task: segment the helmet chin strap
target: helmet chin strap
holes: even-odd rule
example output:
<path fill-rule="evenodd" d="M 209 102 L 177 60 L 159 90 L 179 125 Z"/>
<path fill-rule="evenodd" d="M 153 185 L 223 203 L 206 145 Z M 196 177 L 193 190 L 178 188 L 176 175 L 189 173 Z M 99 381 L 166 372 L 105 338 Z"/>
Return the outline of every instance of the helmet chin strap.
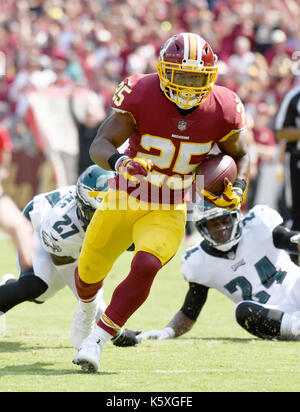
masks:
<path fill-rule="evenodd" d="M 233 248 L 238 242 L 239 241 L 236 241 L 232 240 L 225 244 L 221 245 L 213 245 L 214 248 L 218 250 L 223 252 L 227 252 Z"/>

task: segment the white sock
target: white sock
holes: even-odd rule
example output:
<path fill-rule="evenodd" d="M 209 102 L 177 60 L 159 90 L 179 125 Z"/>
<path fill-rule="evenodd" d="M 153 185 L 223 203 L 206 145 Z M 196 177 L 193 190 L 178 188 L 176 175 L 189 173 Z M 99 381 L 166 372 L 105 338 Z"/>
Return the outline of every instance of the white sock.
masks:
<path fill-rule="evenodd" d="M 300 338 L 300 317 L 292 314 L 284 313 L 281 323 L 280 332 L 281 336 L 292 340 L 299 340 Z"/>
<path fill-rule="evenodd" d="M 87 311 L 94 310 L 96 305 L 96 297 L 97 295 L 95 295 L 95 297 L 93 300 L 89 301 L 85 301 L 80 299 L 79 302 L 83 309 Z"/>
<path fill-rule="evenodd" d="M 103 329 L 97 325 L 96 326 L 93 330 L 90 336 L 94 336 L 93 337 L 97 342 L 100 338 L 102 348 L 108 341 L 110 341 L 112 337 L 112 335 L 107 332 Z"/>

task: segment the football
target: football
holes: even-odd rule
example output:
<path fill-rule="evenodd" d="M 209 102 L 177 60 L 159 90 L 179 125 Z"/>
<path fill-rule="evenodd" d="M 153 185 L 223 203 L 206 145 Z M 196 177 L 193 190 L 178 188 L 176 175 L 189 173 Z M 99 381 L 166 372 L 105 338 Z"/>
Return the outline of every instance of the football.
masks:
<path fill-rule="evenodd" d="M 222 153 L 214 155 L 208 155 L 201 164 L 197 167 L 196 174 L 196 178 L 200 175 L 204 175 L 204 189 L 219 196 L 224 190 L 224 178 L 227 177 L 232 184 L 235 180 L 237 175 L 237 167 L 235 162 L 233 158 L 229 155 Z M 201 194 L 202 184 L 202 180 L 196 180 L 196 187 L 198 194 Z"/>

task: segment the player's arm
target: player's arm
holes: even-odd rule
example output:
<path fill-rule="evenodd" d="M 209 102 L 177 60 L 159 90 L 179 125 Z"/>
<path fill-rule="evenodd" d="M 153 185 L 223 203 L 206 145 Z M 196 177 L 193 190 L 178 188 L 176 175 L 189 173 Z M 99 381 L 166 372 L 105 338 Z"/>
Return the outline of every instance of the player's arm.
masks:
<path fill-rule="evenodd" d="M 249 180 L 250 166 L 250 158 L 248 150 L 247 138 L 246 134 L 247 132 L 246 130 L 242 130 L 230 136 L 227 140 L 223 142 L 219 142 L 218 145 L 221 151 L 231 156 L 235 160 L 237 167 L 237 179 L 243 180 L 247 184 Z"/>
<path fill-rule="evenodd" d="M 279 225 L 273 229 L 273 242 L 276 248 L 283 249 L 290 253 L 296 254 L 300 254 L 300 232 L 296 231 L 292 231 L 282 225 Z"/>
<path fill-rule="evenodd" d="M 59 256 L 52 254 L 50 254 L 51 259 L 54 265 L 59 266 L 69 264 L 75 262 L 76 259 L 73 258 L 68 256 Z"/>
<path fill-rule="evenodd" d="M 247 141 L 246 130 L 242 130 L 233 134 L 224 142 L 218 142 L 218 145 L 221 151 L 231 156 L 235 160 L 237 167 L 237 177 L 233 184 L 226 178 L 224 180 L 225 188 L 221 196 L 217 196 L 205 190 L 203 192 L 204 199 L 215 206 L 231 210 L 237 208 L 242 203 L 245 190 L 246 190 L 249 181 L 250 171 L 250 159 Z"/>
<path fill-rule="evenodd" d="M 33 266 L 32 260 L 34 251 L 33 228 L 30 222 L 25 217 L 14 202 L 8 195 L 4 194 L 5 195 L 0 196 L 0 226 L 11 238 L 18 252 L 21 265 L 23 269 L 27 269 Z"/>
<path fill-rule="evenodd" d="M 0 179 L 1 181 L 5 179 L 9 176 L 10 169 L 12 156 L 12 152 L 10 151 L 3 151 L 2 156 L 2 161 L 0 167 Z"/>
<path fill-rule="evenodd" d="M 278 140 L 282 140 L 283 139 L 289 142 L 295 142 L 299 140 L 300 138 L 300 129 L 295 127 L 289 126 L 277 131 L 276 132 L 276 137 Z"/>
<path fill-rule="evenodd" d="M 123 144 L 136 129 L 136 125 L 133 116 L 128 112 L 119 112 L 113 111 L 100 126 L 96 136 L 90 148 L 90 156 L 93 161 L 101 167 L 108 170 L 110 169 L 122 173 L 127 178 L 131 175 L 139 175 L 146 176 L 148 172 L 152 167 L 152 163 L 150 160 L 139 158 L 132 159 L 125 155 L 118 152 L 117 148 Z"/>
<path fill-rule="evenodd" d="M 154 330 L 143 333 L 138 338 L 139 342 L 143 339 L 156 339 L 161 340 L 170 338 L 174 338 L 182 335 L 188 332 L 192 328 L 196 321 L 206 301 L 208 292 L 208 288 L 205 286 L 196 283 L 190 282 L 188 291 L 183 305 L 180 309 L 165 328 L 160 330 Z"/>
<path fill-rule="evenodd" d="M 96 136 L 91 145 L 89 153 L 92 160 L 101 167 L 107 170 L 111 169 L 111 162 L 108 162 L 114 154 L 117 158 L 119 154 L 117 148 L 121 146 L 134 131 L 136 126 L 133 118 L 131 114 L 127 112 L 119 112 L 113 111 L 102 123 L 99 128 Z"/>

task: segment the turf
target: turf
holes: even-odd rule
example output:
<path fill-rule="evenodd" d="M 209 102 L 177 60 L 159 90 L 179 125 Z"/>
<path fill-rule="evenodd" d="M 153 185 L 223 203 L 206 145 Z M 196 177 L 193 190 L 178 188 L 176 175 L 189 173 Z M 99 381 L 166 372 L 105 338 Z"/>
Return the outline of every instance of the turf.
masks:
<path fill-rule="evenodd" d="M 161 392 L 298 392 L 300 388 L 300 361 L 299 342 L 285 342 L 263 341 L 255 338 L 248 334 L 235 323 L 233 314 L 234 304 L 216 291 L 210 290 L 207 302 L 194 328 L 188 333 L 179 338 L 165 341 L 145 341 L 139 346 L 128 348 L 118 348 L 109 343 L 104 349 L 101 359 L 101 372 L 91 375 L 81 372 L 78 366 L 72 364 L 72 359 L 75 352 L 70 345 L 69 333 L 72 316 L 77 303 L 69 290 L 66 288 L 42 306 L 27 302 L 12 309 L 6 316 L 6 335 L 0 338 L 0 392 Z M 127 327 L 146 330 L 164 327 L 181 306 L 186 292 L 187 286 L 180 273 L 180 263 L 181 255 L 186 246 L 182 245 L 178 253 L 168 265 L 162 269 L 155 281 L 148 299 L 128 322 Z M 116 263 L 105 283 L 104 298 L 108 302 L 114 288 L 128 271 L 132 253 L 126 253 Z M 17 273 L 13 247 L 6 237 L 0 239 L 1 273 Z"/>

